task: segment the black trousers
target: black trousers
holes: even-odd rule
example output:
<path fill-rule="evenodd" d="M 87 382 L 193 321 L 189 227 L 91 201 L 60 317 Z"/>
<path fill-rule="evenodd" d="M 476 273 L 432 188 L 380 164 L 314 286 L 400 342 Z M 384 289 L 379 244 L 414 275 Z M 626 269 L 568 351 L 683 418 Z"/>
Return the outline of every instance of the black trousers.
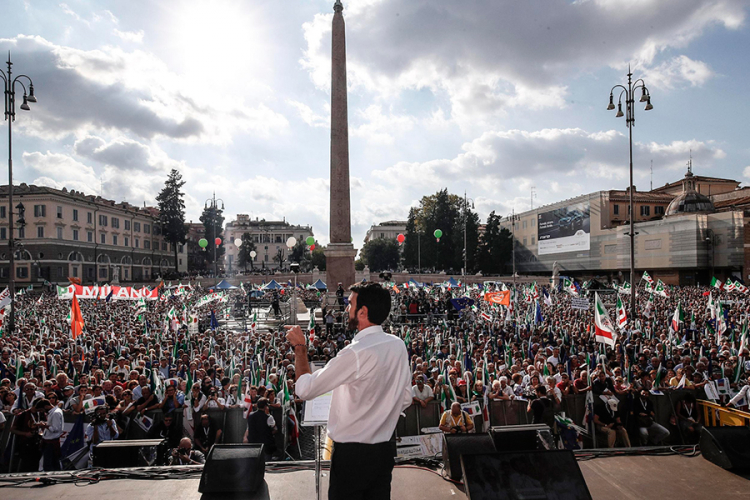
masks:
<path fill-rule="evenodd" d="M 392 472 L 395 462 L 396 446 L 395 440 L 376 444 L 350 443 L 335 443 L 331 463 L 330 480 L 328 500 L 389 500 L 390 496 Z"/>

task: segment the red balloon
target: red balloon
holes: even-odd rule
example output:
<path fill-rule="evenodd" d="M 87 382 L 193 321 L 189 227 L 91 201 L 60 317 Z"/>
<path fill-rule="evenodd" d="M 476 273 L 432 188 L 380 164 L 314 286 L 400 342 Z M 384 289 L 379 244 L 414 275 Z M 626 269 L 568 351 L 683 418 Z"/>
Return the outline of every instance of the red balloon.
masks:
<path fill-rule="evenodd" d="M 221 245 L 222 241 L 220 237 L 219 239 L 218 236 L 215 240 L 215 245 L 217 246 Z"/>
<path fill-rule="evenodd" d="M 311 245 L 310 246 L 310 251 L 313 251 L 315 248 L 315 244 Z"/>
<path fill-rule="evenodd" d="M 403 243 L 405 240 L 405 236 L 403 234 L 399 234 L 397 237 L 397 241 L 400 243 Z"/>

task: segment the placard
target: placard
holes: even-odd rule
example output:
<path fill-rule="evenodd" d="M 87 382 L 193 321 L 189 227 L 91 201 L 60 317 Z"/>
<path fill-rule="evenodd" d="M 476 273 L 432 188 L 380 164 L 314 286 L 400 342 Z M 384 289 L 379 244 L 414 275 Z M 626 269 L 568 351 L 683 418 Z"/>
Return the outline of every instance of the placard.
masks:
<path fill-rule="evenodd" d="M 327 423 L 329 415 L 332 396 L 332 392 L 328 392 L 309 401 L 306 401 L 304 407 L 304 412 L 302 425 L 312 425 L 316 424 Z"/>
<path fill-rule="evenodd" d="M 571 308 L 576 309 L 584 310 L 588 310 L 590 307 L 590 303 L 588 298 L 577 298 L 575 297 L 571 299 Z"/>

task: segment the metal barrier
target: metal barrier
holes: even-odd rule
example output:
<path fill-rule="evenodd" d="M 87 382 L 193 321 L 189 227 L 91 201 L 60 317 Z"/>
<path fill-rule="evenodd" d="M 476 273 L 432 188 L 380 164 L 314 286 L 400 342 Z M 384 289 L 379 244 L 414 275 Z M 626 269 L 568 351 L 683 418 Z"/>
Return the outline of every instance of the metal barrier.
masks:
<path fill-rule="evenodd" d="M 706 426 L 750 426 L 750 413 L 732 408 L 725 407 L 707 400 L 698 400 L 698 407 L 703 411 L 704 422 Z"/>

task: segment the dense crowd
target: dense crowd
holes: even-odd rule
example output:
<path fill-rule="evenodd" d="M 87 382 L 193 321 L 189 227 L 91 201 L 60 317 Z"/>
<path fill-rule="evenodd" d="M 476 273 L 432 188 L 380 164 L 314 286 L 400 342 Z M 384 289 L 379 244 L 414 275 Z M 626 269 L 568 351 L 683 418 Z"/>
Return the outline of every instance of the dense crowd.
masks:
<path fill-rule="evenodd" d="M 6 465 L 15 452 L 15 470 L 38 470 L 41 458 L 44 470 L 58 470 L 64 457 L 60 441 L 66 416 L 86 415 L 85 445 L 127 437 L 129 425 L 146 425 L 149 435 L 168 438 L 173 463 L 200 463 L 212 444 L 222 440 L 222 429 L 212 424 L 205 410 L 243 408 L 249 424 L 243 440 L 268 444 L 267 451 L 277 457 L 286 450 L 275 450 L 274 434 L 283 433 L 285 446 L 295 440 L 301 405 L 294 392 L 294 355 L 281 328 L 261 327 L 258 318 L 277 314 L 275 304 L 288 299 L 291 290 L 254 292 L 242 288 L 217 294 L 200 288 L 162 289 L 159 299 L 139 309 L 133 301 L 79 300 L 85 325 L 84 334 L 72 340 L 68 319 L 72 303 L 51 293 L 31 293 L 16 297 L 16 329 L 0 339 L 0 426 L 12 414 L 11 438 L 2 458 Z M 443 407 L 440 430 L 451 433 L 476 431 L 472 405 L 484 413 L 490 401 L 522 402 L 533 421 L 552 425 L 566 395 L 593 395 L 589 418 L 606 446 L 660 443 L 671 431 L 654 421 L 653 396 L 681 388 L 726 404 L 747 408 L 750 362 L 745 335 L 749 307 L 744 294 L 703 287 L 676 287 L 656 293 L 636 287 L 638 317 L 619 328 L 612 346 L 595 341 L 592 309 L 573 309 L 571 299 L 589 292 L 534 284 L 500 283 L 465 287 L 446 285 L 403 287 L 388 283 L 394 308 L 386 329 L 406 342 L 414 380 L 414 404 L 423 407 L 435 400 Z M 322 309 L 309 334 L 309 359 L 325 362 L 351 342 L 352 332 L 346 332 L 343 290 L 329 304 L 318 290 L 297 290 L 308 306 Z M 691 393 L 674 406 L 674 423 L 686 440 L 695 440 L 702 424 L 695 397 Z M 627 304 L 630 290 L 606 289 L 600 294 L 614 321 L 618 294 Z M 489 293 L 510 289 L 510 308 L 483 300 Z M 144 417 L 158 409 L 165 417 L 152 425 Z M 227 327 L 227 319 L 242 309 L 244 319 Z M 682 314 L 676 330 L 670 328 L 677 308 Z M 270 414 L 281 409 L 280 422 Z"/>

